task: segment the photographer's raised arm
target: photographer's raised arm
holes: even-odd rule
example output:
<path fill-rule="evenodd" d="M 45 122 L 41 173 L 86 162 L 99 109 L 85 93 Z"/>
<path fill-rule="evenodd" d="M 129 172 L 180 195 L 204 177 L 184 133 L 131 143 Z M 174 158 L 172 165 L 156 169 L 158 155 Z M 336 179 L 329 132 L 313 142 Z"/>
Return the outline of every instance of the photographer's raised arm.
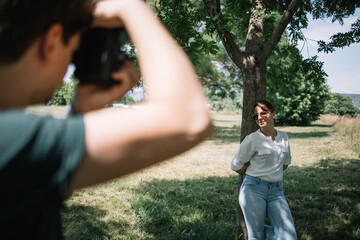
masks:
<path fill-rule="evenodd" d="M 124 175 L 177 155 L 193 147 L 211 133 L 211 121 L 206 104 L 206 99 L 203 94 L 192 64 L 186 55 L 171 36 L 155 17 L 152 11 L 144 2 L 136 0 L 99 1 L 94 11 L 95 19 L 94 25 L 106 27 L 124 25 L 137 49 L 141 72 L 148 95 L 148 100 L 138 108 L 118 110 L 100 110 L 88 112 L 84 115 L 86 146 L 86 155 L 71 181 L 70 190 L 87 186 Z"/>

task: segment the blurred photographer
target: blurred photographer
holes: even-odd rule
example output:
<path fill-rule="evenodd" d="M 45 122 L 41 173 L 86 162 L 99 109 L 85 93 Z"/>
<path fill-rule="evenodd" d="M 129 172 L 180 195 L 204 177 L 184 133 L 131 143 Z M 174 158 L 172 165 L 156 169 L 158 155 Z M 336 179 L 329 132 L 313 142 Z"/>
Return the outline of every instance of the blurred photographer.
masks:
<path fill-rule="evenodd" d="M 202 92 L 192 65 L 184 52 L 156 18 L 150 8 L 142 0 L 109 0 L 99 1 L 94 7 L 91 0 L 0 0 L 0 187 L 1 191 L 0 204 L 0 239 L 63 239 L 61 227 L 60 212 L 64 200 L 71 195 L 72 191 L 122 176 L 172 157 L 193 147 L 211 133 L 211 122 L 206 105 L 206 100 Z M 22 108 L 32 104 L 46 103 L 51 97 L 54 91 L 61 86 L 66 69 L 79 45 L 80 33 L 90 26 L 95 27 L 110 28 L 125 27 L 136 48 L 142 77 L 148 90 L 148 99 L 140 108 L 116 110 L 101 109 L 106 105 L 121 97 L 137 83 L 138 75 L 132 62 L 125 62 L 118 71 L 111 73 L 112 80 L 119 82 L 108 89 L 97 85 L 83 85 L 78 87 L 72 106 L 74 114 L 65 119 L 57 119 L 26 114 Z"/>

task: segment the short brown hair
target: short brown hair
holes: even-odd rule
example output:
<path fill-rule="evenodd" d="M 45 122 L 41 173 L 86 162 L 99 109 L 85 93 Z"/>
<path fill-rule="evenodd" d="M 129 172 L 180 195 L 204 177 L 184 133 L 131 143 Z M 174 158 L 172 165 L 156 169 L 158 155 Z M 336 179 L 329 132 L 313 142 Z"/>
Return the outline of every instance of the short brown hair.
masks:
<path fill-rule="evenodd" d="M 38 0 L 0 0 L 0 64 L 12 63 L 20 59 L 35 40 L 40 37 L 54 24 L 59 23 L 63 25 L 63 40 L 66 45 L 69 38 L 76 33 L 90 26 L 92 21 L 92 0 Z"/>
<path fill-rule="evenodd" d="M 266 111 L 272 112 L 276 111 L 275 108 L 272 103 L 266 100 L 260 100 L 256 102 L 253 107 L 253 111 L 255 111 L 255 108 L 258 107 L 259 107 Z"/>

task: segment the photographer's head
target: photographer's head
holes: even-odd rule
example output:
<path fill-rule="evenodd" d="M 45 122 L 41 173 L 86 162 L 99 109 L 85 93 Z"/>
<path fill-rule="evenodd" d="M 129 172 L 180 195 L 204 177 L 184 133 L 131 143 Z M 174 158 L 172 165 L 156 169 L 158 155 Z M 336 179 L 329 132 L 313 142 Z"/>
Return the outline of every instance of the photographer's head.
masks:
<path fill-rule="evenodd" d="M 54 91 L 62 85 L 64 76 L 68 66 L 72 59 L 73 53 L 77 50 L 81 31 L 89 27 L 92 21 L 92 0 L 0 0 L 0 79 L 2 88 L 0 90 L 0 109 L 19 108 L 32 104 L 45 103 L 49 101 Z"/>
<path fill-rule="evenodd" d="M 42 37 L 51 26 L 55 24 L 60 24 L 63 28 L 62 36 L 65 45 L 67 44 L 70 37 L 90 25 L 92 20 L 92 0 L 4 0 L 0 0 L 0 64 L 9 64 L 15 62 L 21 58 L 21 57 L 35 40 Z"/>

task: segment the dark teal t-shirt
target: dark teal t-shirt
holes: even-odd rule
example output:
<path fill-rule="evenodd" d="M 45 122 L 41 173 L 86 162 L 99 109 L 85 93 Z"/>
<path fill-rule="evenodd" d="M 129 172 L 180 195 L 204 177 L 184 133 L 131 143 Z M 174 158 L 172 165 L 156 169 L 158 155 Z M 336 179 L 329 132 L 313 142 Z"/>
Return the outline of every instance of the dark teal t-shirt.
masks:
<path fill-rule="evenodd" d="M 64 119 L 56 119 L 49 116 L 45 117 L 26 113 L 19 110 L 0 112 L 0 239 L 63 239 L 60 218 L 60 211 L 67 194 L 68 181 L 79 164 L 83 156 L 85 147 L 83 117 L 75 116 Z"/>

